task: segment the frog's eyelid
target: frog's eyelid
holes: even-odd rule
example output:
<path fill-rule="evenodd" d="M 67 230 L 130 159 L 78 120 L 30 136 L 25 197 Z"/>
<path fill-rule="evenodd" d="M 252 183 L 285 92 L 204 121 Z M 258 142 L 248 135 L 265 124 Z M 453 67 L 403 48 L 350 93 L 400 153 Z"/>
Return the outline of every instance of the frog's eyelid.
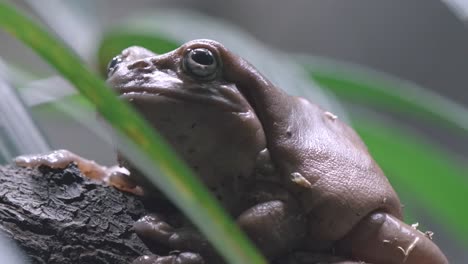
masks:
<path fill-rule="evenodd" d="M 217 58 L 216 53 L 207 48 L 203 47 L 198 47 L 196 48 L 187 48 L 184 55 L 182 63 L 182 67 L 184 71 L 190 74 L 199 79 L 206 80 L 210 80 L 214 78 L 218 70 L 219 63 Z"/>

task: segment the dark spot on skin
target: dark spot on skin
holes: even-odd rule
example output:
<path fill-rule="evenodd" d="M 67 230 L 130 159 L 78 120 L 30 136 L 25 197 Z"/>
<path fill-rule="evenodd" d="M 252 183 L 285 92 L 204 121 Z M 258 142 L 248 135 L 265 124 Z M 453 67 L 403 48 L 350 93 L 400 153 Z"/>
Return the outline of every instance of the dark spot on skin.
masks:
<path fill-rule="evenodd" d="M 292 136 L 292 135 L 291 131 L 287 131 L 286 133 L 286 137 L 289 138 L 293 137 Z"/>
<path fill-rule="evenodd" d="M 193 129 L 198 125 L 196 123 L 192 123 L 191 128 Z"/>

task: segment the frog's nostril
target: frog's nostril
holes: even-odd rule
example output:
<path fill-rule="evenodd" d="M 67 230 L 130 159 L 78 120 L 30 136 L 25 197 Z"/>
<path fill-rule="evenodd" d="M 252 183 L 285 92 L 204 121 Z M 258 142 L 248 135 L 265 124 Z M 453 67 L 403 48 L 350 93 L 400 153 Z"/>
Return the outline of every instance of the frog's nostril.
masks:
<path fill-rule="evenodd" d="M 145 69 L 150 67 L 151 65 L 148 61 L 144 60 L 139 60 L 135 62 L 128 65 L 127 67 L 129 70 L 136 69 Z"/>

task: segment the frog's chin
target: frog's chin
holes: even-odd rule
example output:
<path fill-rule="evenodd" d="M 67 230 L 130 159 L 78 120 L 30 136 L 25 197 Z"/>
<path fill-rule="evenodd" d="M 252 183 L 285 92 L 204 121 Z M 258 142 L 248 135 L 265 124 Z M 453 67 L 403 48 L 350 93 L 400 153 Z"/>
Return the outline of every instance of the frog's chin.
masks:
<path fill-rule="evenodd" d="M 246 101 L 244 102 L 240 100 L 228 100 L 233 98 L 219 95 L 194 92 L 190 92 L 179 90 L 163 88 L 143 88 L 139 87 L 137 88 L 124 88 L 116 89 L 120 98 L 126 101 L 135 102 L 139 101 L 147 103 L 152 103 L 156 104 L 165 101 L 170 100 L 195 104 L 206 105 L 212 105 L 225 111 L 234 112 L 246 112 L 250 110 L 250 107 Z"/>

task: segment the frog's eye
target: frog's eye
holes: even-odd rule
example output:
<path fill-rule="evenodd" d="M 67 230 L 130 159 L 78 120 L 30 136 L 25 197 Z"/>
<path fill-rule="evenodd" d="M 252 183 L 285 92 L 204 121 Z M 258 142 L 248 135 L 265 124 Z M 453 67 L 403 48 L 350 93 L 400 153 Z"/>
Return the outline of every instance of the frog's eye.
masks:
<path fill-rule="evenodd" d="M 217 61 L 215 57 L 211 51 L 205 48 L 196 48 L 186 53 L 183 64 L 184 70 L 190 73 L 198 78 L 204 79 L 208 79 L 214 76 L 217 70 L 217 65 L 218 65 Z"/>
<path fill-rule="evenodd" d="M 115 56 L 109 63 L 107 67 L 107 75 L 110 76 L 115 70 L 120 62 L 124 61 L 123 60 L 121 56 L 122 55 L 117 55 L 119 56 Z"/>

